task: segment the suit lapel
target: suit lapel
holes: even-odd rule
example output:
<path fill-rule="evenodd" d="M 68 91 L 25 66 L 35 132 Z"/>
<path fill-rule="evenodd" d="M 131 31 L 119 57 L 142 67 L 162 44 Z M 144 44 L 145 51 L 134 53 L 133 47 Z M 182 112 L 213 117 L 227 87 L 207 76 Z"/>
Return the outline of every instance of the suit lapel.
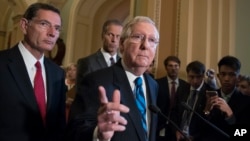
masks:
<path fill-rule="evenodd" d="M 32 85 L 28 74 L 27 71 L 26 67 L 20 52 L 17 46 L 16 46 L 12 48 L 12 51 L 9 58 L 10 62 L 8 65 L 9 68 L 16 82 L 18 87 L 19 87 L 21 93 L 24 97 L 27 102 L 28 105 L 34 110 L 38 110 L 38 107 L 33 105 L 37 105 L 35 98 L 35 97 Z"/>
<path fill-rule="evenodd" d="M 145 134 L 142 125 L 139 123 L 141 123 L 140 114 L 136 105 L 135 100 L 130 100 L 133 99 L 134 99 L 133 93 L 132 91 L 129 83 L 126 74 L 121 65 L 121 63 L 117 64 L 121 66 L 118 67 L 117 65 L 114 65 L 114 81 L 113 81 L 115 86 L 120 89 L 121 93 L 121 103 L 129 107 L 130 108 L 130 112 L 124 116 L 128 115 L 129 120 L 133 121 L 132 122 L 131 124 L 133 125 L 136 130 L 138 135 L 140 139 L 140 140 L 144 141 L 145 139 L 145 137 L 143 135 Z"/>
<path fill-rule="evenodd" d="M 100 50 L 97 52 L 97 64 L 98 62 L 99 66 L 102 66 L 99 68 L 104 68 L 108 67 L 108 64 L 107 64 L 103 55 Z"/>
<path fill-rule="evenodd" d="M 54 79 L 52 78 L 54 78 L 52 73 L 50 72 L 55 72 L 51 69 L 54 67 L 50 66 L 50 64 L 48 62 L 47 58 L 44 58 L 44 63 L 46 74 L 46 80 L 47 96 L 47 111 L 46 109 L 47 113 L 50 108 L 53 102 L 52 103 L 53 99 L 53 87 L 52 87 L 54 82 L 53 81 Z"/>

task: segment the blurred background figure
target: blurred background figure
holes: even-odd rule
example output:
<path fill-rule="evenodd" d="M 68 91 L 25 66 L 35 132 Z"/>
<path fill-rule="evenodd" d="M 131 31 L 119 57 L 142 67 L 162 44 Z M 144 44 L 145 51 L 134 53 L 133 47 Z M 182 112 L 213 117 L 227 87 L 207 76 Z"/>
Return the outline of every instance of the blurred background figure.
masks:
<path fill-rule="evenodd" d="M 240 74 L 239 79 L 237 86 L 238 90 L 242 92 L 241 93 L 245 95 L 250 96 L 250 76 L 246 75 L 241 75 Z"/>
<path fill-rule="evenodd" d="M 75 97 L 76 91 L 76 81 L 77 65 L 74 63 L 70 63 L 70 64 L 66 66 L 65 71 L 65 85 L 67 86 L 66 99 L 66 119 L 68 119 L 68 116 L 69 110 L 73 101 Z"/>
<path fill-rule="evenodd" d="M 75 96 L 75 87 L 76 81 L 77 65 L 74 63 L 70 63 L 65 69 L 66 73 L 65 84 L 66 85 L 68 90 L 67 92 L 67 96 L 66 103 L 70 102 L 71 104 Z"/>
<path fill-rule="evenodd" d="M 216 76 L 215 78 L 216 74 L 214 69 L 207 69 L 206 73 L 205 82 L 211 87 L 215 89 L 218 89 L 219 88 L 218 84 L 216 80 Z"/>
<path fill-rule="evenodd" d="M 166 73 L 166 75 L 156 80 L 158 83 L 159 87 L 159 91 L 157 99 L 157 104 L 158 106 L 164 114 L 168 116 L 170 120 L 176 121 L 175 119 L 179 118 L 178 117 L 178 111 L 177 109 L 179 104 L 179 100 L 184 98 L 190 86 L 189 85 L 185 80 L 181 79 L 178 77 L 180 69 L 181 62 L 179 58 L 175 56 L 168 56 L 164 61 L 163 63 L 165 67 Z M 175 133 L 176 129 L 170 124 L 169 123 L 164 117 L 160 116 L 158 118 L 157 137 L 157 141 L 167 141 L 165 140 L 172 141 L 176 141 Z"/>

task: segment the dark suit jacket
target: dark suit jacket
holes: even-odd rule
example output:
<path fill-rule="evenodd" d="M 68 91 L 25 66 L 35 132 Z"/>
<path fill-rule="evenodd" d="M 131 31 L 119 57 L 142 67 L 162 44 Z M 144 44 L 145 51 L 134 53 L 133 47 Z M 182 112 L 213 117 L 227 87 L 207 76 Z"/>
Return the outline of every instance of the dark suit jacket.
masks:
<path fill-rule="evenodd" d="M 100 105 L 98 97 L 98 86 L 102 85 L 105 87 L 107 96 L 109 101 L 111 101 L 113 92 L 116 89 L 120 90 L 121 94 L 121 103 L 129 107 L 130 109 L 129 113 L 125 114 L 121 113 L 128 122 L 126 126 L 126 130 L 122 132 L 116 132 L 111 140 L 114 141 L 145 141 L 144 137 L 145 134 L 142 127 L 141 122 L 140 114 L 136 105 L 134 97 L 127 77 L 125 71 L 122 66 L 120 61 L 113 66 L 103 69 L 99 70 L 90 74 L 86 76 L 78 88 L 77 94 L 71 108 L 69 120 L 68 135 L 68 141 L 92 141 L 93 134 L 94 130 L 97 125 L 97 111 Z M 144 74 L 144 75 L 148 97 L 148 104 L 156 104 L 156 100 L 158 89 L 158 85 L 148 74 Z M 151 116 L 149 141 L 155 141 L 155 132 L 157 121 L 157 115 L 153 113 L 150 113 Z"/>
<path fill-rule="evenodd" d="M 163 77 L 155 80 L 157 81 L 159 86 L 159 90 L 157 100 L 157 104 L 158 106 L 165 115 L 170 116 L 168 117 L 172 120 L 174 120 L 179 117 L 174 117 L 177 115 L 175 114 L 169 114 L 173 112 L 177 112 L 176 109 L 176 104 L 180 102 L 177 102 L 178 99 L 185 99 L 181 97 L 187 97 L 184 95 L 187 95 L 189 90 L 189 84 L 185 81 L 181 79 L 179 79 L 179 85 L 176 91 L 176 99 L 175 97 L 176 102 L 174 103 L 175 105 L 173 108 L 174 109 L 169 109 L 170 105 L 170 99 L 168 79 L 165 75 L 165 77 Z M 172 140 L 176 140 L 175 137 L 175 129 L 173 129 L 172 125 L 166 124 L 167 122 L 165 118 L 161 116 L 159 116 L 157 131 L 157 141 L 163 140 L 163 141 L 167 140 L 171 141 Z M 159 136 L 159 132 L 164 128 L 165 128 L 165 136 Z"/>
<path fill-rule="evenodd" d="M 77 63 L 77 85 L 79 81 L 79 83 L 80 83 L 85 75 L 91 72 L 93 72 L 100 69 L 108 67 L 108 64 L 107 64 L 103 55 L 100 49 L 95 53 L 90 55 L 84 58 L 80 58 Z M 121 58 L 118 55 L 117 56 L 116 60 L 118 60 Z"/>
<path fill-rule="evenodd" d="M 201 137 L 203 133 L 203 129 L 208 126 L 207 125 L 202 119 L 195 114 L 192 115 L 194 116 L 192 116 L 189 128 L 190 135 L 192 136 L 194 141 L 200 141 L 200 137 Z M 198 97 L 194 110 L 195 111 L 202 116 L 205 116 L 203 110 L 204 112 L 206 101 L 206 91 L 209 90 L 215 90 L 208 85 L 209 84 L 203 83 L 202 87 L 201 88 L 198 93 Z M 188 95 L 183 96 L 183 99 L 179 100 L 177 106 L 178 104 L 177 108 L 178 112 L 176 112 L 177 116 L 176 115 L 177 120 L 176 122 L 180 125 L 180 129 L 181 127 L 182 117 L 185 110 L 186 110 L 182 105 L 181 103 L 183 102 L 187 102 L 188 97 L 190 94 L 190 88 L 188 92 Z"/>
<path fill-rule="evenodd" d="M 232 110 L 234 116 L 230 119 L 225 120 L 225 114 L 219 110 L 220 109 L 215 108 L 211 111 L 209 116 L 206 118 L 216 126 L 228 134 L 232 138 L 236 128 L 244 128 L 245 125 L 248 129 L 250 126 L 250 111 L 249 113 L 250 105 L 250 97 L 244 95 L 240 92 L 236 88 L 228 102 L 228 104 Z M 206 131 L 203 139 L 201 140 L 207 141 L 211 140 L 218 141 L 229 141 L 229 139 L 224 136 L 220 133 L 214 129 L 210 127 L 203 131 Z M 220 97 L 221 97 L 221 89 L 217 90 L 217 91 Z"/>
<path fill-rule="evenodd" d="M 1 51 L 0 54 L 0 121 L 0 140 L 3 141 L 50 141 L 54 140 L 57 141 L 61 139 L 65 126 L 65 97 L 66 87 L 64 83 L 64 71 L 45 57 L 44 62 L 46 72 L 47 86 L 47 106 L 46 127 L 43 126 L 42 118 L 41 118 L 34 94 L 32 85 L 30 80 L 22 57 L 17 45 L 9 50 Z"/>

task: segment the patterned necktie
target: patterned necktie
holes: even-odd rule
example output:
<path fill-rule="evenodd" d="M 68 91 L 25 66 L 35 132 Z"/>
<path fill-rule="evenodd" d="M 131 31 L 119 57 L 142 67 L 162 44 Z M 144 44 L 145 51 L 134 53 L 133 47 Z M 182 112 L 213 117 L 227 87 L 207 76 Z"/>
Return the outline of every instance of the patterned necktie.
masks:
<path fill-rule="evenodd" d="M 45 123 L 46 111 L 45 94 L 44 82 L 43 81 L 41 65 L 39 61 L 37 61 L 36 65 L 35 63 L 36 68 L 36 72 L 34 80 L 34 91 L 36 99 L 40 112 L 44 125 Z"/>
<path fill-rule="evenodd" d="M 110 57 L 110 63 L 111 61 L 110 66 L 111 66 L 115 64 L 115 61 L 113 57 Z"/>
<path fill-rule="evenodd" d="M 170 111 L 174 106 L 175 100 L 176 86 L 175 87 L 176 83 L 177 82 L 173 81 L 171 83 L 172 87 L 171 85 L 170 98 Z"/>
<path fill-rule="evenodd" d="M 135 82 L 135 91 L 136 103 L 139 110 L 141 114 L 141 118 L 144 131 L 145 131 L 146 136 L 147 138 L 147 129 L 146 114 L 146 104 L 143 90 L 142 85 L 142 79 L 141 77 L 137 77 L 134 82 Z"/>

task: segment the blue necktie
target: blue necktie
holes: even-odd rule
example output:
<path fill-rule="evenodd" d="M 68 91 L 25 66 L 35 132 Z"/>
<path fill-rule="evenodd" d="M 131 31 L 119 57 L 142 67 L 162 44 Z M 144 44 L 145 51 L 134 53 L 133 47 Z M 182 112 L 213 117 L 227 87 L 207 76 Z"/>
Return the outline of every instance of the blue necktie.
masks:
<path fill-rule="evenodd" d="M 141 117 L 143 128 L 145 132 L 147 138 L 147 129 L 146 114 L 146 106 L 144 94 L 142 86 L 142 79 L 141 77 L 137 77 L 134 82 L 135 82 L 135 91 L 136 103 L 139 110 L 141 114 Z"/>

